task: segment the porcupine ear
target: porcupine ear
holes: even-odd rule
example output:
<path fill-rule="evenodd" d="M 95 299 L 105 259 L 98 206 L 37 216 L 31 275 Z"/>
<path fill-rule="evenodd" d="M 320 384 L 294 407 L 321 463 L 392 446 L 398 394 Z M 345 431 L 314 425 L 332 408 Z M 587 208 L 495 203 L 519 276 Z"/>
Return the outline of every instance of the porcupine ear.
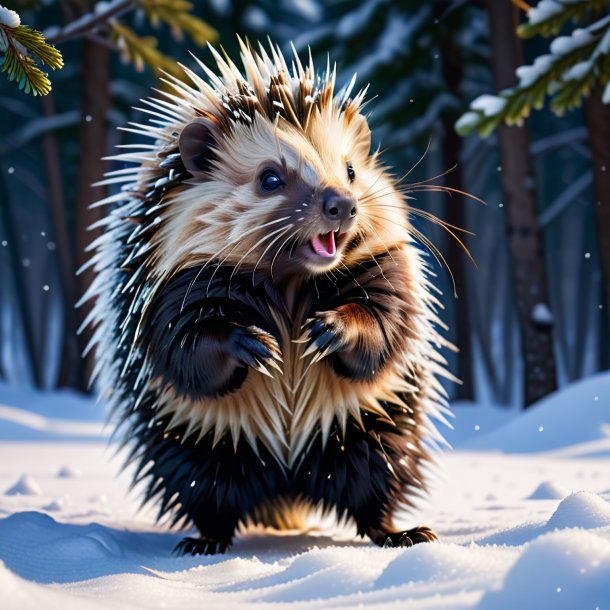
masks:
<path fill-rule="evenodd" d="M 187 171 L 192 174 L 194 181 L 199 182 L 207 181 L 210 179 L 209 174 L 211 167 L 211 149 L 214 143 L 213 130 L 212 122 L 205 118 L 197 118 L 184 127 L 179 137 L 178 144 L 182 161 Z"/>
<path fill-rule="evenodd" d="M 371 131 L 366 118 L 360 114 L 355 114 L 350 120 L 348 127 L 349 133 L 353 134 L 353 142 L 352 147 L 356 155 L 366 158 L 369 154 L 371 147 Z"/>

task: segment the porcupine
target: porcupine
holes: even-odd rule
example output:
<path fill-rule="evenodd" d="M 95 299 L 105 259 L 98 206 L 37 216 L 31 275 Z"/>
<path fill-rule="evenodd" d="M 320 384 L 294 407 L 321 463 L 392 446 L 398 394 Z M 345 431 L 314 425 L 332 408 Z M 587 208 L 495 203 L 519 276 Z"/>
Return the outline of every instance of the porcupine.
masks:
<path fill-rule="evenodd" d="M 110 403 L 136 469 L 135 481 L 144 484 L 144 500 L 159 502 L 159 516 L 169 514 L 173 523 L 194 523 L 201 537 L 183 539 L 177 551 L 210 554 L 227 550 L 240 523 L 253 522 L 277 526 L 294 524 L 294 508 L 318 507 L 354 521 L 359 534 L 385 546 L 405 546 L 437 538 L 430 528 L 396 529 L 392 517 L 425 491 L 425 473 L 431 446 L 440 438 L 429 418 L 442 416 L 446 403 L 438 376 L 446 373 L 438 347 L 448 344 L 439 333 L 438 304 L 409 219 L 405 191 L 371 148 L 371 133 L 362 109 L 366 88 L 354 94 L 354 80 L 335 93 L 336 68 L 317 74 L 310 55 L 304 66 L 295 50 L 290 67 L 277 46 L 254 48 L 240 40 L 244 73 L 212 48 L 219 76 L 198 60 L 205 78 L 184 67 L 191 84 L 166 76 L 172 92 L 158 90 L 158 97 L 142 100 L 153 119 L 130 129 L 153 140 L 113 158 L 131 166 L 108 173 L 107 184 L 122 184 L 120 191 L 99 203 L 111 207 L 101 224 L 104 232 L 91 246 L 96 277 L 84 300 L 96 299 L 88 320 L 97 354 L 94 375 Z"/>

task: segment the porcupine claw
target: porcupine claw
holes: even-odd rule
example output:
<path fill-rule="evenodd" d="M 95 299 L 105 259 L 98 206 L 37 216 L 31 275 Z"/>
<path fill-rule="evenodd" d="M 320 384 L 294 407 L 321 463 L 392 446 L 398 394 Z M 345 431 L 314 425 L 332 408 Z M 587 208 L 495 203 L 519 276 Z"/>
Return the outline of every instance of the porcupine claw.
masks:
<path fill-rule="evenodd" d="M 270 367 L 282 373 L 282 368 L 277 364 L 283 362 L 279 346 L 275 338 L 270 334 L 256 326 L 251 326 L 247 327 L 236 327 L 233 332 L 232 338 L 233 354 L 235 358 L 244 364 L 265 375 L 271 377 L 273 376 L 267 367 Z"/>

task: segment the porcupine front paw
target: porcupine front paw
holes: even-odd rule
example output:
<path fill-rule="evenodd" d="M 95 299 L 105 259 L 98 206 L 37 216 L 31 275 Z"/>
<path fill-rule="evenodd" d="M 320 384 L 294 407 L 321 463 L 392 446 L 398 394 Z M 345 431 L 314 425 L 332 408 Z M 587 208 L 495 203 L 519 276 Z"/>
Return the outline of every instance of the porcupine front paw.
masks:
<path fill-rule="evenodd" d="M 301 341 L 310 343 L 302 356 L 313 355 L 313 363 L 328 356 L 330 364 L 339 375 L 356 380 L 370 380 L 383 368 L 388 356 L 387 340 L 377 319 L 365 306 L 355 303 L 346 303 L 332 310 L 316 312 L 315 317 L 308 320 L 304 326 Z"/>
<path fill-rule="evenodd" d="M 270 334 L 256 326 L 252 325 L 247 327 L 236 326 L 231 334 L 230 341 L 230 349 L 233 356 L 240 362 L 268 376 L 271 376 L 268 367 L 274 368 L 281 372 L 280 364 L 282 360 L 280 348 L 276 339 Z"/>
<path fill-rule="evenodd" d="M 310 318 L 303 327 L 302 341 L 308 341 L 309 345 L 305 351 L 303 356 L 307 356 L 315 353 L 314 361 L 320 360 L 330 354 L 344 348 L 348 343 L 346 319 L 343 312 L 340 307 L 338 310 L 333 310 L 317 312 L 314 318 Z"/>
<path fill-rule="evenodd" d="M 394 548 L 399 547 L 410 547 L 416 544 L 427 542 L 433 542 L 438 540 L 437 535 L 429 528 L 425 526 L 421 526 L 406 531 L 390 532 L 385 532 L 381 530 L 374 530 L 368 533 L 369 536 L 378 546 Z"/>
<path fill-rule="evenodd" d="M 197 538 L 185 537 L 177 544 L 173 551 L 174 555 L 211 555 L 224 553 L 230 545 L 230 541 L 222 540 L 218 540 L 206 537 Z"/>

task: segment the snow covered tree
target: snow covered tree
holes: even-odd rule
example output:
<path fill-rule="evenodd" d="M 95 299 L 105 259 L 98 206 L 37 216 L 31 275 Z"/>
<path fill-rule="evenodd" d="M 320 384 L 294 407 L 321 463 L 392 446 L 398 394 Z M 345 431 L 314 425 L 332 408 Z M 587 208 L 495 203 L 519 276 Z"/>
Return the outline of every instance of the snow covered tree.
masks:
<path fill-rule="evenodd" d="M 502 123 L 520 125 L 529 115 L 532 108 L 541 109 L 548 93 L 551 97 L 550 109 L 560 115 L 566 111 L 578 107 L 596 84 L 604 88 L 602 99 L 604 103 L 610 103 L 610 15 L 607 9 L 610 5 L 609 0 L 573 0 L 569 2 L 560 2 L 556 0 L 541 0 L 538 5 L 528 11 L 528 21 L 517 28 L 517 33 L 524 38 L 540 35 L 547 36 L 556 35 L 570 18 L 593 22 L 581 28 L 575 28 L 569 36 L 555 36 L 549 47 L 549 53 L 538 56 L 531 66 L 518 66 L 516 73 L 518 82 L 494 95 L 483 95 L 471 102 L 471 110 L 460 118 L 456 127 L 460 133 L 465 134 L 476 130 L 482 135 L 487 135 Z"/>
<path fill-rule="evenodd" d="M 524 404 L 528 406 L 556 389 L 557 384 L 554 352 L 553 331 L 541 237 L 537 221 L 535 183 L 530 153 L 530 140 L 527 128 L 522 125 L 500 126 L 499 139 L 502 157 L 502 183 L 507 219 L 506 227 L 511 258 L 516 302 L 519 320 L 524 377 Z M 515 34 L 518 15 L 515 8 L 510 3 L 488 0 L 492 40 L 491 64 L 496 88 L 505 91 L 512 91 L 515 83 L 515 70 L 522 62 L 521 46 Z M 464 125 L 475 125 L 474 116 L 485 119 L 495 113 L 502 112 L 506 105 L 502 96 L 480 96 L 473 102 L 475 110 L 463 116 L 457 123 L 458 131 L 465 132 Z"/>
<path fill-rule="evenodd" d="M 603 332 L 607 338 L 610 331 L 610 180 L 607 173 L 610 166 L 610 148 L 608 144 L 610 137 L 610 2 L 606 0 L 572 0 L 566 3 L 555 0 L 543 0 L 527 11 L 527 20 L 516 29 L 520 37 L 529 38 L 536 36 L 553 37 L 548 52 L 537 57 L 532 65 L 522 65 L 516 68 L 517 81 L 494 96 L 484 95 L 472 101 L 470 111 L 462 116 L 456 124 L 457 130 L 464 135 L 475 130 L 485 136 L 502 124 L 522 124 L 533 108 L 540 109 L 545 105 L 548 94 L 550 108 L 555 114 L 560 115 L 579 106 L 584 102 L 584 113 L 589 135 L 595 191 L 595 211 L 598 248 L 604 286 L 603 307 L 605 311 Z M 607 346 L 601 356 L 602 367 L 610 367 L 610 351 Z M 567 35 L 561 35 L 571 21 L 576 25 Z"/>

